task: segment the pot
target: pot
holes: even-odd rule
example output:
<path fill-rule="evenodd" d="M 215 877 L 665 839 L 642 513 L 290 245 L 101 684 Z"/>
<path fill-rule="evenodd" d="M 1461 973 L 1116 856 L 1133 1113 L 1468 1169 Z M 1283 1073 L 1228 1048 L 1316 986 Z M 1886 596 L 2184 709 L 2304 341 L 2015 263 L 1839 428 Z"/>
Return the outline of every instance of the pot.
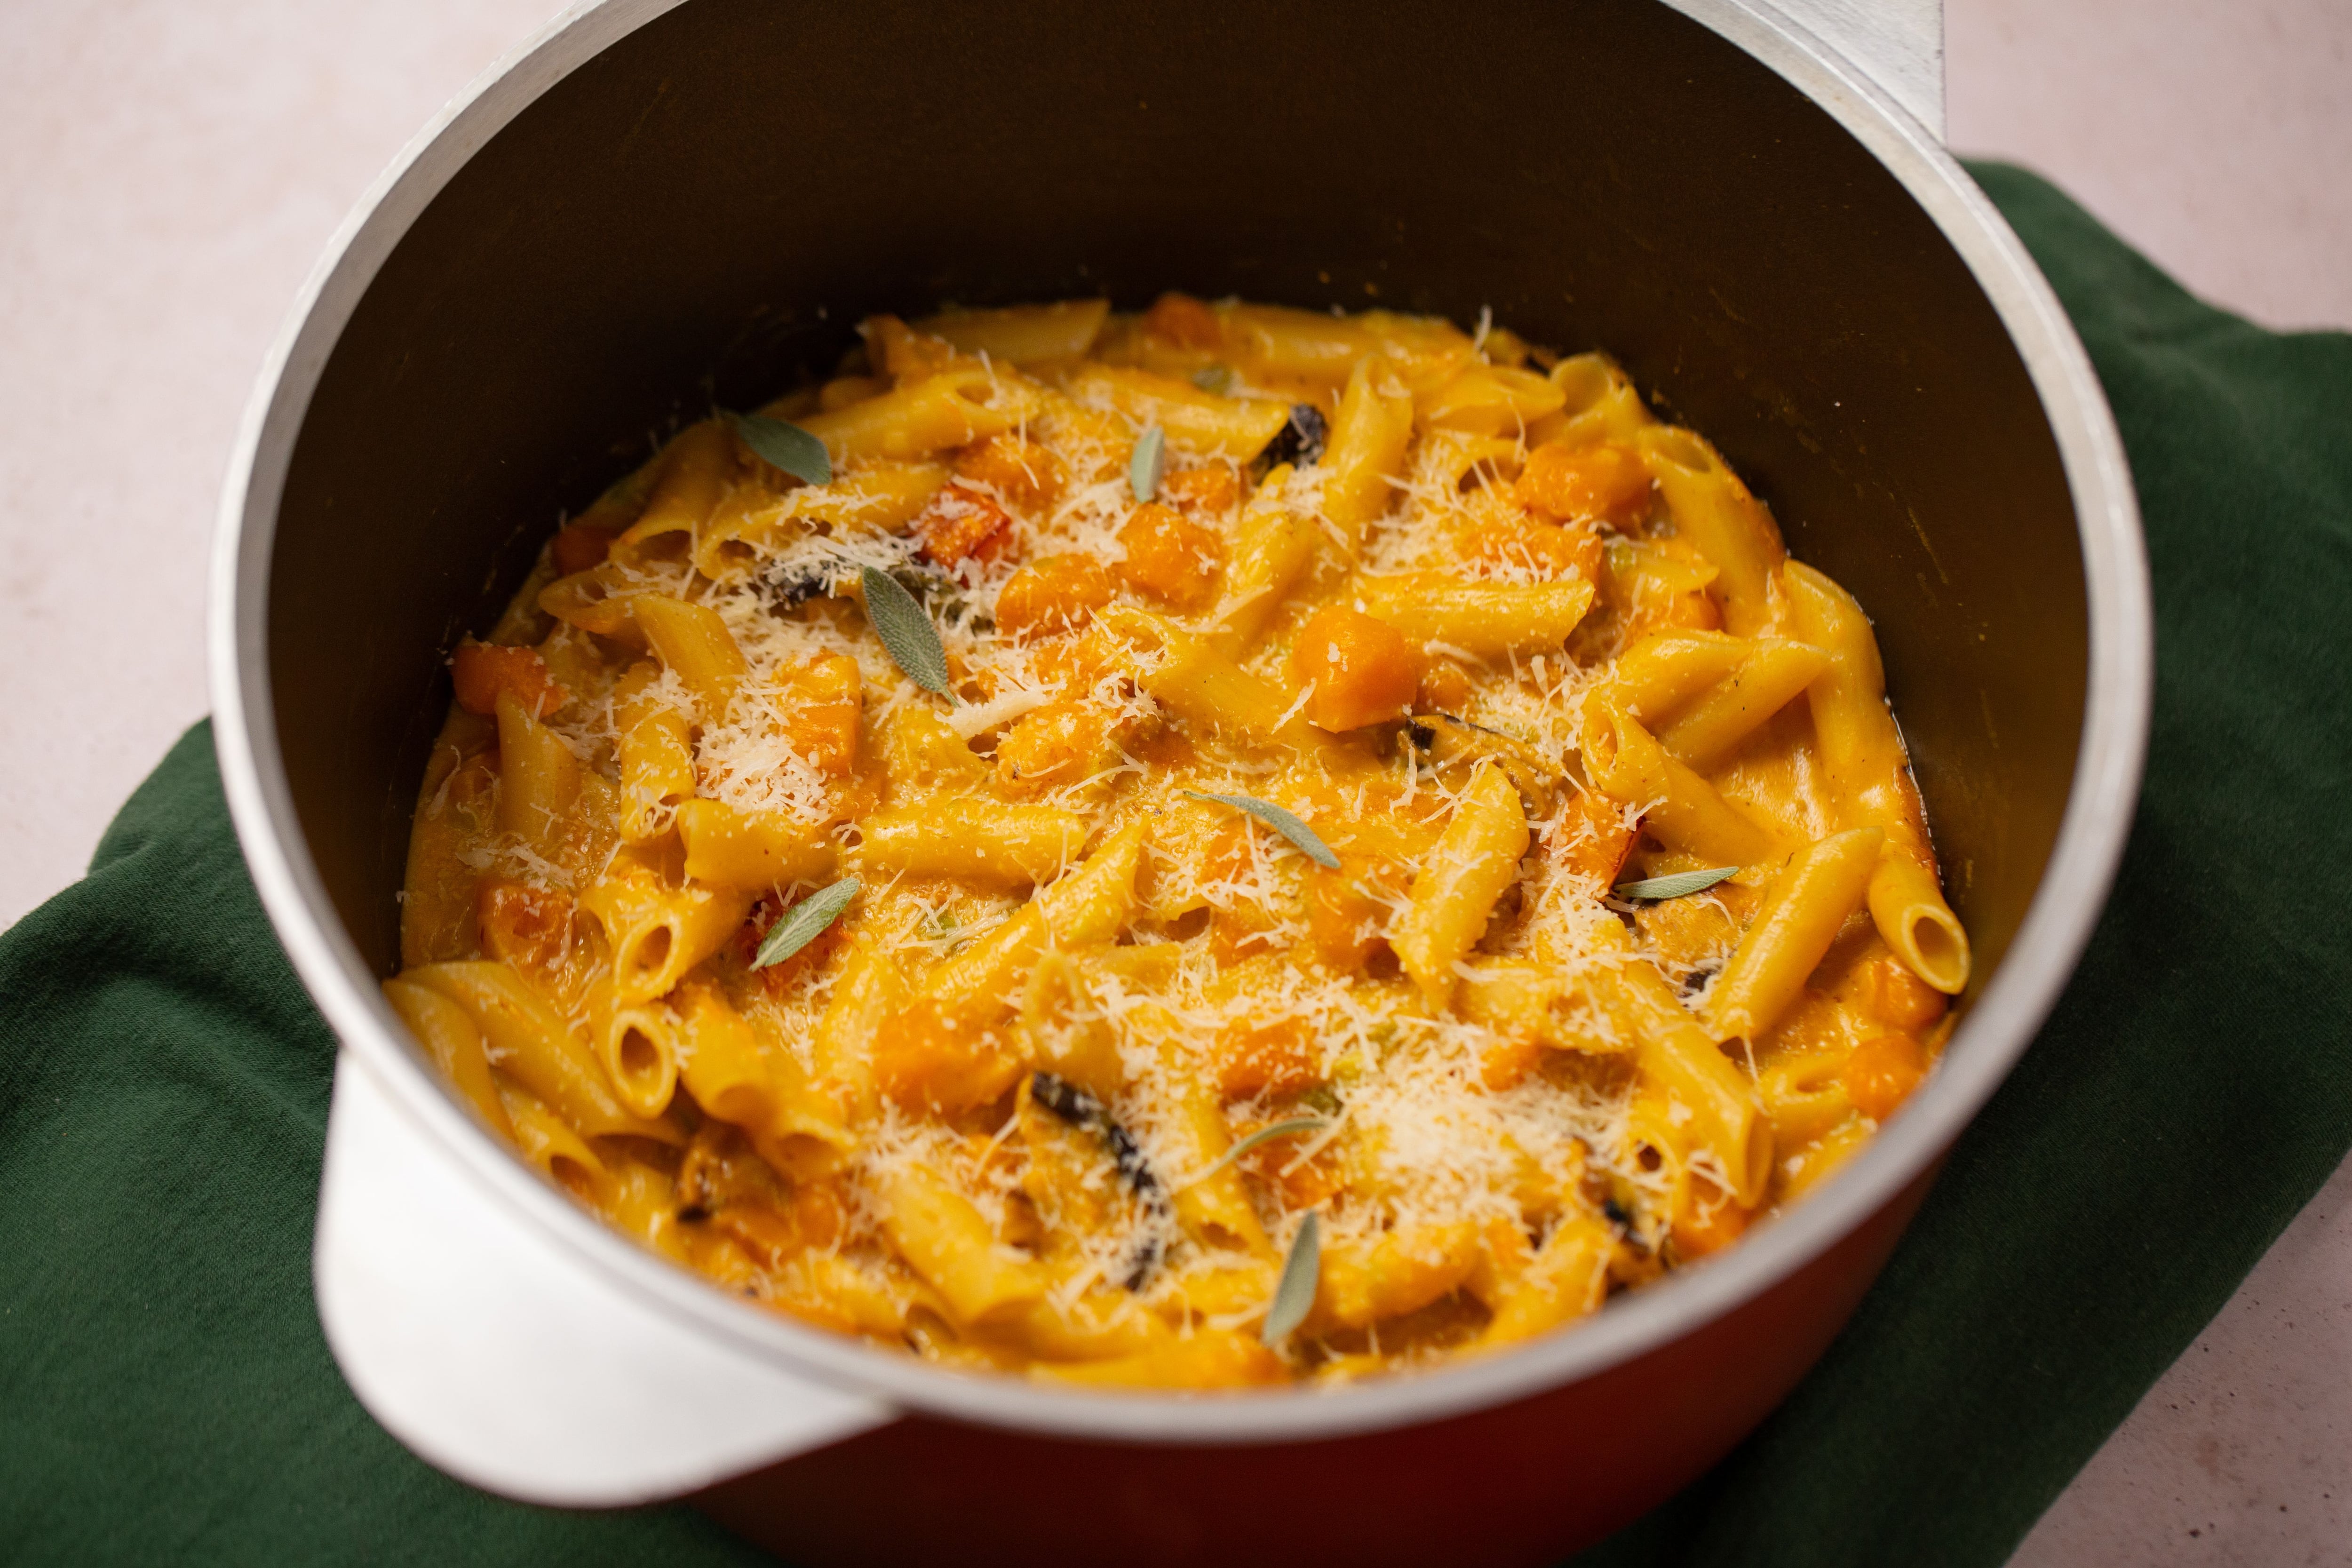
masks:
<path fill-rule="evenodd" d="M 226 491 L 214 588 L 214 699 L 224 782 L 256 882 L 294 964 L 341 1040 L 321 1195 L 315 1278 L 328 1340 L 359 1398 L 400 1440 L 455 1477 L 535 1502 L 603 1506 L 688 1494 L 741 1532 L 807 1563 L 1127 1559 L 1140 1563 L 1547 1562 L 1641 1513 L 1718 1458 L 1802 1376 L 1867 1289 L 1956 1136 L 2028 1044 L 2094 924 L 2127 827 L 2147 722 L 2151 663 L 2147 576 L 2125 462 L 2094 375 L 2051 293 L 1995 212 L 1940 147 L 1936 0 L 1881 7 L 1869 27 L 1821 0 L 1822 32 L 1738 0 L 1459 0 L 1444 11 L 1312 0 L 1271 12 L 1223 0 L 821 6 L 772 0 L 606 0 L 564 16 L 429 128 L 338 235 L 272 355 L 247 418 Z M 948 1373 L 763 1312 L 634 1247 L 545 1185 L 463 1113 L 385 1007 L 408 824 L 457 637 L 488 626 L 559 513 L 583 505 L 680 412 L 752 403 L 835 359 L 862 314 L 1106 292 L 1130 308 L 1167 288 L 1316 307 L 1379 305 L 1503 321 L 1535 342 L 1609 348 L 1667 411 L 1707 435 L 1774 510 L 1794 552 L 1851 588 L 1871 613 L 1979 978 L 1932 1080 L 1842 1174 L 1736 1247 L 1517 1352 L 1343 1390 L 1202 1397 L 1076 1392 Z"/>

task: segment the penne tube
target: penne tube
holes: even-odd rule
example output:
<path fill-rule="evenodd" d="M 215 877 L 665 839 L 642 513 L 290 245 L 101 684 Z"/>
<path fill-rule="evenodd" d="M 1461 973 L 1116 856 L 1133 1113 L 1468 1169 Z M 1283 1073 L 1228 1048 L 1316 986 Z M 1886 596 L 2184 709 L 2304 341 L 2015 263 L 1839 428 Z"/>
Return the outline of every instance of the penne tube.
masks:
<path fill-rule="evenodd" d="M 1324 458 L 1323 513 L 1354 542 L 1360 542 L 1367 526 L 1384 513 L 1392 501 L 1412 430 L 1413 403 L 1410 393 L 1391 384 L 1380 362 L 1367 357 L 1350 371 L 1328 432 Z"/>
<path fill-rule="evenodd" d="M 1970 969 L 1969 942 L 1939 888 L 1902 740 L 1885 700 L 1883 666 L 1867 619 L 1849 594 L 1817 570 L 1790 562 L 1781 574 L 1797 630 L 1829 657 L 1829 668 L 1807 689 L 1822 757 L 1847 826 L 1878 826 L 1887 839 L 1867 898 L 1874 921 L 1885 942 L 1915 974 L 1938 990 L 1955 995 L 1966 987 Z"/>
<path fill-rule="evenodd" d="M 1705 629 L 1654 633 L 1633 645 L 1616 661 L 1605 687 L 1606 699 L 1629 717 L 1647 725 L 1656 725 L 1704 691 L 1727 678 L 1751 653 L 1749 641 Z"/>
<path fill-rule="evenodd" d="M 604 1217 L 624 1234 L 675 1262 L 687 1263 L 687 1255 L 678 1232 L 677 1187 L 670 1173 L 625 1153 L 607 1162 L 609 1180 L 603 1205 Z"/>
<path fill-rule="evenodd" d="M 642 652 L 648 645 L 633 615 L 637 600 L 649 593 L 672 593 L 686 585 L 688 574 L 683 566 L 656 562 L 637 570 L 609 560 L 590 568 L 555 580 L 540 592 L 536 605 L 541 612 L 567 625 Z"/>
<path fill-rule="evenodd" d="M 1259 381 L 1320 392 L 1339 389 L 1358 362 L 1369 357 L 1416 384 L 1439 378 L 1472 357 L 1472 341 L 1450 321 L 1377 310 L 1349 317 L 1287 307 L 1225 303 L 1210 308 L 1211 333 L 1219 359 Z M 1171 368 L 1179 356 L 1169 355 Z"/>
<path fill-rule="evenodd" d="M 624 839 L 639 844 L 670 830 L 676 808 L 695 797 L 697 784 L 688 716 L 654 695 L 662 672 L 653 661 L 640 661 L 626 670 L 614 689 L 613 707 L 623 811 L 617 825 Z"/>
<path fill-rule="evenodd" d="M 824 445 L 834 465 L 838 468 L 866 458 L 912 462 L 1013 427 L 1020 416 L 998 379 L 987 367 L 967 363 L 841 408 L 805 416 L 798 423 Z"/>
<path fill-rule="evenodd" d="M 1178 1342 L 1176 1331 L 1161 1318 L 1135 1303 L 1126 1292 L 1108 1290 L 1097 1284 L 1071 1300 L 1066 1294 L 1072 1275 L 1093 1265 L 1076 1262 L 1065 1269 L 1050 1270 L 1055 1284 L 1044 1298 L 1006 1319 L 1004 1329 L 1046 1364 L 1079 1364 L 1113 1359 L 1139 1363 Z"/>
<path fill-rule="evenodd" d="M 497 823 L 501 831 L 516 835 L 543 858 L 552 859 L 561 846 L 561 826 L 582 792 L 583 771 L 577 759 L 555 731 L 534 719 L 510 690 L 501 690 L 497 699 L 499 743 Z"/>
<path fill-rule="evenodd" d="M 577 1200 L 602 1208 L 614 1193 L 614 1174 L 602 1155 L 556 1111 L 522 1084 L 500 1075 L 498 1086 L 505 1119 L 512 1130 L 513 1144 L 527 1163 Z"/>
<path fill-rule="evenodd" d="M 904 799 L 910 791 L 975 787 L 993 774 L 989 763 L 971 750 L 969 742 L 929 708 L 907 705 L 887 715 L 883 721 L 883 762 L 891 799 Z"/>
<path fill-rule="evenodd" d="M 1160 658 L 1139 674 L 1139 681 L 1155 699 L 1190 722 L 1202 728 L 1304 750 L 1318 750 L 1325 742 L 1276 686 L 1244 670 L 1206 639 L 1183 630 L 1158 614 L 1122 605 L 1100 616 L 1097 623 L 1115 635 Z"/>
<path fill-rule="evenodd" d="M 1605 542 L 1601 583 L 1604 602 L 1632 624 L 1653 629 L 1712 632 L 1722 625 L 1720 607 L 1709 590 L 1721 574 L 1691 543 L 1680 538 L 1626 540 L 1621 536 Z"/>
<path fill-rule="evenodd" d="M 1772 857 L 1772 837 L 1685 764 L 1671 757 L 1642 726 L 1604 703 L 1587 712 L 1581 738 L 1581 754 L 1587 774 L 1595 787 L 1614 799 L 1643 808 L 1643 826 L 1668 848 L 1685 850 L 1715 864 L 1754 865 Z"/>
<path fill-rule="evenodd" d="M 1874 637 L 1858 605 L 1842 588 L 1811 567 L 1792 562 L 1782 574 L 1799 635 L 1825 652 L 1830 667 L 1809 691 L 1822 760 L 1834 789 L 1859 805 L 1874 792 L 1885 790 L 1906 764 L 1899 733 L 1884 700 L 1884 674 Z"/>
<path fill-rule="evenodd" d="M 1246 462 L 1255 458 L 1289 420 L 1289 405 L 1274 400 L 1232 398 L 1203 391 L 1189 383 L 1135 368 L 1094 365 L 1082 370 L 1066 384 L 1070 395 L 1081 402 L 1107 405 L 1144 427 L 1156 426 L 1165 430 L 1170 442 L 1192 452 Z"/>
<path fill-rule="evenodd" d="M 819 386 L 816 405 L 818 410 L 830 412 L 879 395 L 889 390 L 894 383 L 887 375 L 845 375 L 829 379 Z"/>
<path fill-rule="evenodd" d="M 714 418 L 688 426 L 671 441 L 663 455 L 661 469 L 643 512 L 611 546 L 610 559 L 626 569 L 658 562 L 690 561 L 700 530 L 721 501 L 735 476 L 735 441 L 724 424 Z"/>
<path fill-rule="evenodd" d="M 464 956 L 478 949 L 477 900 L 480 877 L 475 847 L 482 833 L 495 825 L 496 752 L 464 757 L 446 740 L 436 746 L 425 770 L 422 800 L 412 827 L 401 905 L 401 963 L 403 967 Z"/>
<path fill-rule="evenodd" d="M 1278 499 L 1286 467 L 1269 474 L 1256 500 L 1242 517 L 1226 575 L 1224 598 L 1213 619 L 1214 630 L 1208 639 L 1214 649 L 1231 658 L 1244 658 L 1313 559 L 1320 533 L 1314 519 L 1284 506 Z"/>
<path fill-rule="evenodd" d="M 1076 358 L 1087 354 L 1101 333 L 1108 313 L 1109 300 L 1096 299 L 987 310 L 948 311 L 912 323 L 915 330 L 946 341 L 961 353 L 1024 365 Z"/>
<path fill-rule="evenodd" d="M 1379 1321 L 1420 1310 L 1461 1288 L 1482 1260 L 1483 1246 L 1479 1227 L 1468 1219 L 1402 1225 L 1363 1240 L 1332 1242 L 1323 1249 L 1317 1300 L 1318 1316 L 1325 1324 L 1362 1329 Z"/>
<path fill-rule="evenodd" d="M 895 1249 L 938 1293 L 959 1325 L 979 1325 L 1038 1300 L 1049 1282 L 1043 1268 L 1000 1247 L 983 1215 L 958 1188 L 929 1165 L 910 1162 L 890 1173 L 879 1182 L 886 1203 L 881 1228 Z"/>
<path fill-rule="evenodd" d="M 1656 734 L 1667 752 L 1702 773 L 1715 770 L 1747 738 L 1811 685 L 1829 665 L 1829 656 L 1804 643 L 1768 638 L 1759 639 L 1737 670 Z"/>
<path fill-rule="evenodd" d="M 1843 1078 L 1848 1052 L 1819 1050 L 1781 1058 L 1764 1066 L 1759 1073 L 1759 1089 L 1767 1118 L 1772 1122 L 1778 1147 L 1793 1148 L 1811 1142 L 1852 1117 L 1855 1110 Z"/>
<path fill-rule="evenodd" d="M 666 668 L 675 672 L 696 698 L 704 724 L 725 723 L 749 670 L 745 659 L 717 612 L 666 595 L 647 594 L 635 599 L 632 616 Z"/>
<path fill-rule="evenodd" d="M 767 1057 L 756 1034 L 709 982 L 691 979 L 678 986 L 675 994 L 680 1079 L 704 1113 L 754 1133 L 766 1131 L 776 1110 L 775 1088 Z"/>
<path fill-rule="evenodd" d="M 1659 425 L 1639 432 L 1638 446 L 1664 498 L 1679 534 L 1695 544 L 1720 574 L 1716 585 L 1722 601 L 1724 626 L 1734 634 L 1753 637 L 1771 623 L 1770 581 L 1785 556 L 1777 525 L 1709 445 L 1688 430 Z"/>
<path fill-rule="evenodd" d="M 860 823 L 859 863 L 887 874 L 960 877 L 1007 887 L 1046 882 L 1076 858 L 1088 832 L 1086 821 L 1076 814 L 1042 805 L 1005 804 L 975 796 L 942 796 L 919 805 L 877 814 Z"/>
<path fill-rule="evenodd" d="M 1011 918 L 965 949 L 933 966 L 919 988 L 927 998 L 950 1005 L 982 1001 L 1009 1012 L 1021 994 L 1019 989 L 1039 955 L 1050 948 L 1070 949 L 1108 942 L 1124 927 L 1133 910 L 1135 879 L 1140 858 L 1144 823 L 1136 822 L 1107 840 L 1078 868 L 1042 890 Z"/>
<path fill-rule="evenodd" d="M 1235 304 L 1214 308 L 1218 332 L 1229 359 L 1252 372 L 1276 377 L 1337 386 L 1347 381 L 1352 366 L 1378 346 L 1377 338 L 1363 318 L 1352 319 L 1291 308 Z"/>
<path fill-rule="evenodd" d="M 614 994 L 621 1005 L 666 995 L 691 970 L 716 952 L 745 921 L 754 895 L 748 889 L 703 886 L 667 877 L 659 862 L 641 851 L 624 849 L 614 854 L 603 878 L 580 897 L 579 908 L 598 920 L 612 958 Z"/>
<path fill-rule="evenodd" d="M 907 385 L 954 367 L 959 357 L 952 344 L 887 313 L 866 317 L 857 330 L 866 342 L 866 359 L 880 371 L 877 376 L 855 378 L 859 384 L 844 386 L 831 382 L 819 391 L 818 408 L 829 413 L 890 390 L 895 385 Z"/>
<path fill-rule="evenodd" d="M 856 1143 L 841 1100 L 814 1081 L 792 1052 L 767 1038 L 758 1026 L 737 1011 L 714 984 L 698 977 L 683 983 L 675 994 L 680 1079 L 704 1112 L 743 1129 L 764 1159 L 796 1181 L 819 1179 L 835 1170 Z"/>
<path fill-rule="evenodd" d="M 1229 1330 L 1197 1329 L 1142 1352 L 1106 1359 L 1039 1365 L 1035 1373 L 1048 1381 L 1102 1387 L 1169 1389 L 1177 1391 L 1256 1386 L 1284 1383 L 1288 1373 L 1285 1362 L 1255 1337 Z"/>
<path fill-rule="evenodd" d="M 1866 896 L 1874 923 L 1896 954 L 1921 979 L 1946 994 L 1957 994 L 1966 987 L 1971 963 L 1967 934 L 1948 905 L 1923 845 L 1891 830 Z"/>
<path fill-rule="evenodd" d="M 1498 480 L 1508 480 L 1520 470 L 1526 453 L 1517 437 L 1480 436 L 1454 430 L 1435 429 L 1425 431 L 1414 452 L 1413 477 L 1418 484 L 1436 486 L 1440 491 L 1464 491 Z"/>
<path fill-rule="evenodd" d="M 1885 837 L 1882 830 L 1873 827 L 1839 833 L 1800 850 L 1770 881 L 1762 905 L 1709 994 L 1707 1012 L 1717 1039 L 1762 1039 L 1803 991 L 1806 978 L 1819 966 L 1845 921 L 1863 901 Z"/>
<path fill-rule="evenodd" d="M 898 965 L 871 936 L 862 931 L 850 938 L 848 956 L 814 1033 L 812 1046 L 817 1078 L 829 1087 L 840 1105 L 843 1121 L 852 1128 L 871 1121 L 879 1106 L 872 1058 L 872 1042 L 884 1019 L 905 1010 L 910 991 Z"/>
<path fill-rule="evenodd" d="M 1593 584 L 1580 577 L 1531 584 L 1471 582 L 1433 573 L 1415 572 L 1392 576 L 1359 578 L 1357 590 L 1365 612 L 1419 642 L 1445 644 L 1484 659 L 1557 650 L 1588 612 L 1594 595 Z"/>
<path fill-rule="evenodd" d="M 779 495 L 746 491 L 757 502 L 739 510 L 724 506 L 705 528 L 693 557 L 697 569 L 718 583 L 745 582 L 764 558 L 811 534 L 857 535 L 901 531 L 918 516 L 950 476 L 944 463 L 876 460 L 824 486 L 802 487 Z"/>
<path fill-rule="evenodd" d="M 519 1081 L 585 1136 L 632 1134 L 677 1142 L 680 1134 L 667 1123 L 634 1115 L 621 1103 L 597 1058 L 558 1011 L 510 965 L 494 961 L 472 960 L 426 965 L 407 971 L 401 978 L 440 993 L 464 1009 L 481 1033 L 492 1065 Z"/>
<path fill-rule="evenodd" d="M 1615 965 L 1596 967 L 1587 981 L 1596 997 L 1636 1035 L 1635 1064 L 1641 1079 L 1666 1101 L 1669 1120 L 1690 1142 L 1711 1151 L 1721 1166 L 1731 1195 L 1745 1207 L 1759 1203 L 1769 1183 L 1774 1147 L 1770 1124 L 1762 1117 L 1759 1097 L 1746 1077 L 1690 1015 L 1663 974 L 1648 960 L 1628 952 Z M 1677 1117 L 1675 1106 L 1689 1115 Z"/>
<path fill-rule="evenodd" d="M 695 799 L 675 808 L 676 826 L 685 851 L 684 872 L 690 882 L 715 889 L 756 892 L 822 881 L 834 871 L 838 851 L 823 826 L 804 823 L 780 811 L 743 811 L 717 801 Z"/>
<path fill-rule="evenodd" d="M 1560 1221 L 1521 1274 L 1505 1289 L 1479 1342 L 1493 1348 L 1519 1342 L 1597 1311 L 1606 1296 L 1611 1258 L 1616 1247 L 1616 1237 L 1606 1224 L 1593 1215 L 1577 1215 Z"/>
<path fill-rule="evenodd" d="M 658 1117 L 667 1109 L 678 1081 L 679 1038 L 677 1019 L 657 1001 L 619 1005 L 608 983 L 591 989 L 587 1000 L 589 1038 L 619 1100 L 632 1113 L 647 1118 Z"/>
<path fill-rule="evenodd" d="M 514 1130 L 495 1085 L 483 1035 L 466 1010 L 454 998 L 409 978 L 398 976 L 382 983 L 385 998 L 434 1062 L 486 1124 L 503 1136 L 514 1137 Z"/>
<path fill-rule="evenodd" d="M 1563 359 L 1549 372 L 1549 380 L 1564 394 L 1561 407 L 1529 426 L 1526 438 L 1529 448 L 1559 440 L 1578 447 L 1607 441 L 1630 441 L 1643 429 L 1655 423 L 1622 370 L 1605 354 L 1591 353 Z"/>
<path fill-rule="evenodd" d="M 1519 440 L 1529 426 L 1563 408 L 1566 392 L 1548 378 L 1534 372 L 1472 362 L 1449 379 L 1416 398 L 1418 418 L 1429 428 Z"/>
<path fill-rule="evenodd" d="M 1518 877 L 1518 864 L 1530 840 L 1519 793 L 1501 766 L 1482 762 L 1457 801 L 1453 816 L 1413 881 L 1408 907 L 1393 945 L 1401 965 L 1433 1006 L 1444 1005 L 1458 981 L 1455 967 L 1483 933 L 1498 898 Z"/>
<path fill-rule="evenodd" d="M 1018 1023 L 1026 1058 L 1108 1103 L 1124 1089 L 1129 1074 L 1119 1050 L 1119 1035 L 1110 1019 L 1087 1003 L 1083 975 L 1078 963 L 1066 954 L 1050 952 L 1041 955 L 1024 991 Z"/>

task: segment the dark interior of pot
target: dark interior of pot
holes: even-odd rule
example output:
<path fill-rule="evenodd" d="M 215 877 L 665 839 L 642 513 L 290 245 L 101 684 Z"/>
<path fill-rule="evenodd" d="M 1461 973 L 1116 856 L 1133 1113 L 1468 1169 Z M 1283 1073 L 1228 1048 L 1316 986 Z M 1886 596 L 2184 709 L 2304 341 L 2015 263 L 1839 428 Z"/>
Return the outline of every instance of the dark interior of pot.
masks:
<path fill-rule="evenodd" d="M 1460 0 L 1444 8 L 1323 0 L 1273 10 L 1227 0 L 1029 0 L 1022 5 L 692 0 L 634 33 L 553 88 L 490 142 L 431 204 L 384 265 L 336 346 L 300 433 L 282 501 L 267 614 L 275 721 L 302 831 L 358 948 L 385 973 L 396 963 L 397 892 L 418 776 L 449 694 L 443 657 L 462 632 L 486 630 L 557 521 L 646 456 L 654 435 L 712 405 L 744 407 L 836 361 L 862 315 L 1095 294 L 1139 309 L 1164 289 L 1318 308 L 1382 306 L 1475 320 L 1482 307 L 1535 343 L 1613 352 L 1664 413 L 1707 434 L 1776 513 L 1793 552 L 1851 587 L 1873 616 L 1957 907 L 1990 973 L 2021 922 L 2053 842 L 2074 765 L 2084 700 L 2087 622 L 2081 556 L 2059 455 L 2022 363 L 1979 285 L 1900 184 L 1823 111 L 1730 44 L 1653 0 Z"/>

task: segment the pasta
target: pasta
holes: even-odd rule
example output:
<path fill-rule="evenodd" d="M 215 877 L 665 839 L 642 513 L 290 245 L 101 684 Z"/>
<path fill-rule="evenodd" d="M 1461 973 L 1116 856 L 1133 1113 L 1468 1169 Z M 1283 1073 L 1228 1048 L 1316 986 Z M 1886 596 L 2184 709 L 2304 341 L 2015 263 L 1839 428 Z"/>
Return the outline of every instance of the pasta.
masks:
<path fill-rule="evenodd" d="M 1542 353 L 1506 331 L 1381 312 L 1340 316 L 1168 295 L 1137 315 L 1092 300 L 871 321 L 836 375 L 741 419 L 699 419 L 554 537 L 531 581 L 485 640 L 465 642 L 414 823 L 392 1008 L 481 1121 L 573 1197 L 659 1253 L 776 1310 L 943 1364 L 1104 1386 L 1195 1389 L 1380 1376 L 1522 1342 L 1732 1243 L 1834 1173 L 1932 1072 L 1969 969 L 1863 609 L 1827 576 L 1787 558 L 1771 515 L 1698 435 L 1658 421 L 1605 355 Z M 777 421 L 799 427 L 805 448 L 764 445 Z M 1286 1276 L 1312 1289 L 1276 1315 Z"/>

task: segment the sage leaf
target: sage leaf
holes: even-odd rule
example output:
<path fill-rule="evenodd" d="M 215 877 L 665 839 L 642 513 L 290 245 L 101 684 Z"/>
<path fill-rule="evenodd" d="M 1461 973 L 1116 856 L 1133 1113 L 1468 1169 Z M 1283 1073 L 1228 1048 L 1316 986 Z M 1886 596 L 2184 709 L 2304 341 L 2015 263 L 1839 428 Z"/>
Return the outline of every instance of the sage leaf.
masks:
<path fill-rule="evenodd" d="M 1132 493 L 1139 503 L 1148 503 L 1155 498 L 1165 470 L 1165 433 L 1160 426 L 1154 426 L 1145 430 L 1137 442 L 1131 460 L 1129 478 Z"/>
<path fill-rule="evenodd" d="M 1212 794 L 1188 790 L 1183 793 L 1194 798 L 1223 804 L 1245 812 L 1268 824 L 1318 864 L 1328 869 L 1339 869 L 1339 862 L 1334 852 L 1301 820 L 1285 808 L 1254 797 Z"/>
<path fill-rule="evenodd" d="M 1665 900 L 1700 892 L 1737 874 L 1739 867 L 1722 867 L 1627 882 L 1617 885 L 1611 890 L 1621 899 L 1648 901 Z"/>
<path fill-rule="evenodd" d="M 806 430 L 792 423 L 759 415 L 745 416 L 730 413 L 727 416 L 744 441 L 762 460 L 812 486 L 831 483 L 832 471 L 829 455 L 822 441 Z"/>
<path fill-rule="evenodd" d="M 1208 1166 L 1184 1183 L 1187 1189 L 1207 1180 L 1250 1151 L 1274 1139 L 1298 1133 L 1321 1131 L 1331 1124 L 1327 1119 L 1317 1117 L 1303 1117 L 1286 1120 L 1260 1128 L 1229 1146 L 1228 1150 Z"/>
<path fill-rule="evenodd" d="M 1261 1342 L 1270 1347 L 1276 1346 L 1303 1322 L 1315 1300 L 1319 1277 L 1320 1213 L 1311 1211 L 1306 1215 L 1288 1254 L 1276 1290 L 1261 1329 Z"/>
<path fill-rule="evenodd" d="M 1219 395 L 1224 395 L 1232 390 L 1236 379 L 1233 369 L 1222 364 L 1210 364 L 1196 371 L 1190 376 L 1193 384 L 1202 390 Z"/>
<path fill-rule="evenodd" d="M 805 947 L 835 921 L 859 893 L 863 885 L 853 876 L 835 882 L 798 903 L 769 932 L 759 947 L 751 967 L 756 970 L 784 961 Z"/>
<path fill-rule="evenodd" d="M 870 564 L 862 569 L 861 581 L 867 618 L 898 667 L 921 688 L 946 697 L 950 692 L 946 656 L 935 625 L 919 602 L 896 578 Z"/>

